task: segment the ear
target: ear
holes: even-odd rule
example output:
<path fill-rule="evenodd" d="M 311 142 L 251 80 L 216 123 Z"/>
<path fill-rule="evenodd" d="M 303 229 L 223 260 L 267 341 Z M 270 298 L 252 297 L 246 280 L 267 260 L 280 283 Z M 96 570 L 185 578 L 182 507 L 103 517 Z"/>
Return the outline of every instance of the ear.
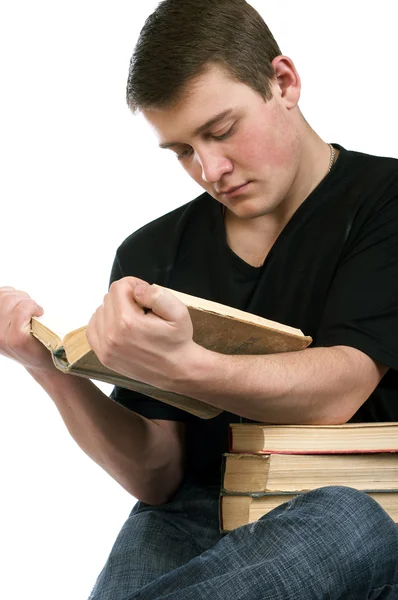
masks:
<path fill-rule="evenodd" d="M 285 56 L 277 56 L 271 63 L 275 72 L 275 85 L 279 93 L 280 97 L 288 109 L 291 109 L 297 106 L 300 97 L 301 85 L 300 78 L 292 60 Z"/>

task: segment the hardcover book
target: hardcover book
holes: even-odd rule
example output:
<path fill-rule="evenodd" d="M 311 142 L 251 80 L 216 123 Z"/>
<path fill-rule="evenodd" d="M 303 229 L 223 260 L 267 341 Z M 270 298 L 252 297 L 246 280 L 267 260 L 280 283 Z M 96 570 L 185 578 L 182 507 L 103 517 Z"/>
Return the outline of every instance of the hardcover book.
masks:
<path fill-rule="evenodd" d="M 398 453 L 374 453 L 362 454 L 330 454 L 322 455 L 302 454 L 298 455 L 286 454 L 225 454 L 223 458 L 223 493 L 271 493 L 288 492 L 292 493 L 303 492 L 325 486 L 348 486 L 360 490 L 393 490 L 398 492 Z"/>
<path fill-rule="evenodd" d="M 298 494 L 278 494 L 248 495 L 222 495 L 220 498 L 220 527 L 221 531 L 226 532 L 247 524 L 253 523 L 272 510 L 295 497 Z M 398 494 L 393 492 L 385 491 L 367 491 L 368 495 L 378 502 L 394 521 L 398 524 Z"/>
<path fill-rule="evenodd" d="M 382 423 L 349 423 L 341 425 L 274 425 L 254 423 L 230 424 L 230 453 L 258 453 L 262 454 L 283 453 L 293 454 L 362 453 L 398 452 L 398 423 L 394 422 Z"/>

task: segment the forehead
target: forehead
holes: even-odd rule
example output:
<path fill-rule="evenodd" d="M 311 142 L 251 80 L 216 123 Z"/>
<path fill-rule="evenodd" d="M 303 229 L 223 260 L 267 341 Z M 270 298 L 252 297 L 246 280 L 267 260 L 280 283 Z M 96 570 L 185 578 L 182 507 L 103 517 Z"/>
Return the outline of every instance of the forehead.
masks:
<path fill-rule="evenodd" d="M 250 97 L 257 94 L 248 86 L 238 81 L 226 70 L 213 64 L 202 74 L 188 84 L 181 98 L 171 107 L 159 109 L 147 109 L 142 112 L 144 116 L 154 129 L 161 143 L 167 143 L 172 139 L 181 140 L 188 135 L 216 116 L 228 110 L 232 111 L 237 110 L 248 103 Z"/>

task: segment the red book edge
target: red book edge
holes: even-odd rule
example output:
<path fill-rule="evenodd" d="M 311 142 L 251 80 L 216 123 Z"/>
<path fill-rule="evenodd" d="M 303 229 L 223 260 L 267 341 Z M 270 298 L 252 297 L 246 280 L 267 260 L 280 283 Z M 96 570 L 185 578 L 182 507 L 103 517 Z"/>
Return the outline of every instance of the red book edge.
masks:
<path fill-rule="evenodd" d="M 307 455 L 340 454 L 363 454 L 386 453 L 398 453 L 398 448 L 390 449 L 380 449 L 358 450 L 353 449 L 349 450 L 312 450 L 308 451 L 296 450 L 278 450 L 278 451 L 267 449 L 260 450 L 256 451 L 250 450 L 241 450 L 243 449 L 235 450 L 230 447 L 229 453 L 234 454 L 276 454 L 299 455 Z"/>

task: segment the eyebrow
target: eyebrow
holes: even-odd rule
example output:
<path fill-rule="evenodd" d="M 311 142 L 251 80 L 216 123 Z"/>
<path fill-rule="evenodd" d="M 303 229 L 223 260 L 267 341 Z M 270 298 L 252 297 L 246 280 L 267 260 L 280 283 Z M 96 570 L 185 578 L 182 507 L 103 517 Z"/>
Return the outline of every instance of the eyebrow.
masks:
<path fill-rule="evenodd" d="M 214 116 L 194 130 L 193 136 L 198 136 L 204 131 L 215 125 L 231 115 L 233 111 L 232 109 L 228 109 Z M 158 146 L 163 149 L 168 149 L 174 146 L 182 145 L 181 142 L 170 142 L 166 143 L 162 143 Z"/>

